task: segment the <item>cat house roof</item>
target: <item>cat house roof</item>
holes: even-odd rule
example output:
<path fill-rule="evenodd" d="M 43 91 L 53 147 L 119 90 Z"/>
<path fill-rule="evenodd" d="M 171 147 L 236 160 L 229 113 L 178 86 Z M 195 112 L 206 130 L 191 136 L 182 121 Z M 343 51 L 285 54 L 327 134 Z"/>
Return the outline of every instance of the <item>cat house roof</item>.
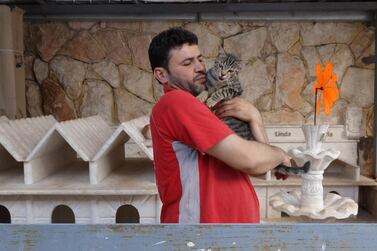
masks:
<path fill-rule="evenodd" d="M 48 132 L 33 150 L 26 160 L 29 161 L 45 154 L 51 153 L 61 148 L 64 144 L 68 143 L 71 148 L 85 161 L 91 161 L 97 152 L 111 135 L 112 131 L 111 127 L 99 116 L 91 116 L 93 117 L 82 118 L 58 123 L 52 128 Z"/>
<path fill-rule="evenodd" d="M 29 118 L 14 120 L 10 120 L 3 116 L 0 119 L 0 143 L 12 156 L 15 160 L 20 161 L 25 161 L 28 156 L 34 148 L 38 143 L 46 134 L 57 122 L 53 116 L 44 116 Z"/>
<path fill-rule="evenodd" d="M 149 159 L 153 160 L 153 153 L 152 142 L 150 139 L 146 139 L 142 133 L 142 129 L 149 124 L 149 116 L 144 116 L 125 122 L 121 123 L 115 131 L 98 152 L 94 157 L 93 161 L 97 161 L 99 159 L 113 148 L 119 144 L 120 142 L 125 143 L 131 138 L 140 148 L 147 156 Z"/>

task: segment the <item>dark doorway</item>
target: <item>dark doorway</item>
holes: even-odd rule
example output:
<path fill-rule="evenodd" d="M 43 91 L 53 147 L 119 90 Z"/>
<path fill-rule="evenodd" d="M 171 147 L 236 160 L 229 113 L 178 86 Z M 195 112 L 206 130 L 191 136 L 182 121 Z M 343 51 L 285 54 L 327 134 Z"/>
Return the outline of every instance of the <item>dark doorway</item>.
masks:
<path fill-rule="evenodd" d="M 4 206 L 0 205 L 0 223 L 6 223 L 10 224 L 11 222 L 11 216 L 9 210 Z"/>
<path fill-rule="evenodd" d="M 69 207 L 65 205 L 57 205 L 59 206 L 55 207 L 52 213 L 51 220 L 52 223 L 75 223 L 75 216 L 73 210 Z"/>
<path fill-rule="evenodd" d="M 118 208 L 116 215 L 116 223 L 140 223 L 140 217 L 138 211 L 134 206 L 130 205 L 122 205 L 122 206 Z"/>

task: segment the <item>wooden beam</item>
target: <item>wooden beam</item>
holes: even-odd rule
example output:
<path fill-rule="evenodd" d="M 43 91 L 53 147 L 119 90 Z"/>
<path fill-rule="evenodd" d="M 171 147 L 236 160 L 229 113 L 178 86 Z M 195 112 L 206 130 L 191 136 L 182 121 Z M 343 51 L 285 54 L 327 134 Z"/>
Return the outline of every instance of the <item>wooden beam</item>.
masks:
<path fill-rule="evenodd" d="M 376 234 L 377 230 L 377 224 L 299 224 L 271 225 L 267 224 L 209 225 L 148 225 L 128 224 L 106 225 L 76 225 L 72 224 L 56 225 L 22 225 L 0 224 L 1 239 L 0 250 L 57 250 L 151 250 L 350 250 L 354 251 L 369 250 L 376 250 L 377 242 Z"/>

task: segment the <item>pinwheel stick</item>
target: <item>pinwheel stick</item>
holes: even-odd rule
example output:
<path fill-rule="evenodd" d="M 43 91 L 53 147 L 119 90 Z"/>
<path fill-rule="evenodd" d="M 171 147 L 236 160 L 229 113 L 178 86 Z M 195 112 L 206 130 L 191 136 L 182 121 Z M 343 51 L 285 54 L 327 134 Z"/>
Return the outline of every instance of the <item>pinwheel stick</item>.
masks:
<path fill-rule="evenodd" d="M 317 98 L 318 90 L 323 90 L 323 89 L 321 86 L 320 88 L 316 88 L 315 91 L 315 105 L 314 120 L 314 125 L 316 125 L 316 121 L 317 107 Z"/>

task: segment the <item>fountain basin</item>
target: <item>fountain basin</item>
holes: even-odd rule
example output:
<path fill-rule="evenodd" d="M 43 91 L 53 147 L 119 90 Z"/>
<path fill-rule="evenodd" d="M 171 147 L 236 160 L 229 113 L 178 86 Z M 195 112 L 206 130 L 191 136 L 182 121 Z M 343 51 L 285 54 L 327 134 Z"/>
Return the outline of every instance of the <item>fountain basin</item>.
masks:
<path fill-rule="evenodd" d="M 286 213 L 292 216 L 306 216 L 313 219 L 324 219 L 332 217 L 339 219 L 344 219 L 349 217 L 352 215 L 357 215 L 358 211 L 358 204 L 350 198 L 346 197 L 342 197 L 334 193 L 329 193 L 324 196 L 323 204 L 323 208 L 321 209 L 310 207 L 306 207 L 301 205 L 301 190 L 295 190 L 290 192 L 280 192 L 270 197 L 269 204 L 275 209 Z"/>

